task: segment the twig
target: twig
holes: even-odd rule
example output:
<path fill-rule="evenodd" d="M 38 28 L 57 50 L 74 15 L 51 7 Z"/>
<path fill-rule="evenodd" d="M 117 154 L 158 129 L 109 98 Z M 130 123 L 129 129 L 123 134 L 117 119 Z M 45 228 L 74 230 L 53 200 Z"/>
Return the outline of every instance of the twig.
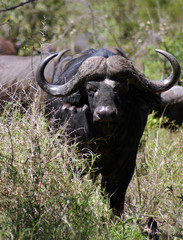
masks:
<path fill-rule="evenodd" d="M 0 9 L 0 12 L 4 12 L 13 10 L 19 7 L 29 3 L 32 2 L 37 1 L 35 0 L 27 0 L 27 1 L 14 6 L 9 8 L 4 9 Z"/>
<path fill-rule="evenodd" d="M 94 11 L 91 5 L 91 3 L 88 3 L 87 5 L 89 10 L 91 19 L 91 23 L 94 33 L 94 38 L 98 45 L 100 46 L 101 44 L 99 39 L 98 38 L 98 32 L 96 26 L 96 18 L 94 14 Z"/>
<path fill-rule="evenodd" d="M 11 167 L 13 165 L 14 157 L 14 148 L 12 138 L 12 136 L 8 125 L 7 124 L 8 133 L 10 138 L 11 150 L 12 154 L 11 159 Z"/>
<path fill-rule="evenodd" d="M 141 207 L 141 201 L 142 203 L 141 198 L 141 190 L 139 178 L 139 175 L 138 170 L 136 165 L 135 170 L 136 174 L 137 186 L 138 189 L 139 201 Z"/>

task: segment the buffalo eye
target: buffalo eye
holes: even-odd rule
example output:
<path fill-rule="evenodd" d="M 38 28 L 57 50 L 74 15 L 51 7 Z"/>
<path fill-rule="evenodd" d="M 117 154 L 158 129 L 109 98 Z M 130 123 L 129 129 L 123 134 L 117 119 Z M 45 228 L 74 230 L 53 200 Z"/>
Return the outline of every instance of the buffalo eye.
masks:
<path fill-rule="evenodd" d="M 120 83 L 119 82 L 117 83 L 116 84 L 114 88 L 114 92 L 119 93 L 120 92 L 121 93 L 129 91 L 128 90 L 128 86 L 126 82 Z"/>
<path fill-rule="evenodd" d="M 87 87 L 87 91 L 89 96 L 93 97 L 94 95 L 98 90 L 98 88 L 97 87 L 92 85 L 88 85 Z"/>
<path fill-rule="evenodd" d="M 114 88 L 114 92 L 117 92 L 115 93 L 120 92 L 121 92 L 124 86 L 122 84 L 118 83 L 117 83 Z"/>

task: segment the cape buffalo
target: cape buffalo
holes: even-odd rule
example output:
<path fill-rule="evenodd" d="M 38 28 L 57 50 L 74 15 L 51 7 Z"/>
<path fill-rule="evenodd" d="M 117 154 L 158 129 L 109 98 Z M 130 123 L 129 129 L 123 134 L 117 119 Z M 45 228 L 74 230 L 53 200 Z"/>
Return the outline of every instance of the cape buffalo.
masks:
<path fill-rule="evenodd" d="M 77 137 L 79 142 L 101 157 L 93 163 L 94 173 L 96 177 L 99 173 L 102 175 L 102 187 L 110 197 L 110 205 L 116 215 L 120 215 L 123 208 L 126 190 L 132 177 L 134 171 L 138 146 L 146 124 L 149 108 L 159 101 L 159 93 L 171 88 L 178 80 L 180 75 L 180 66 L 176 59 L 170 54 L 161 50 L 155 50 L 163 55 L 170 61 L 173 71 L 171 75 L 166 79 L 162 81 L 152 81 L 147 78 L 135 68 L 129 60 L 117 53 L 102 48 L 97 50 L 91 49 L 79 54 L 65 58 L 56 65 L 52 83 L 48 83 L 44 75 L 44 71 L 49 61 L 56 56 L 53 55 L 45 59 L 38 68 L 36 76 L 39 86 L 50 95 L 47 100 L 46 113 L 49 117 L 57 119 L 57 127 L 61 124 L 67 121 L 67 131 L 72 135 Z"/>
<path fill-rule="evenodd" d="M 161 92 L 160 99 L 161 101 L 159 105 L 155 107 L 156 115 L 157 117 L 165 116 L 168 118 L 168 122 L 165 124 L 163 125 L 170 127 L 176 127 L 173 125 L 172 124 L 173 121 L 176 125 L 181 126 L 183 121 L 183 87 L 181 86 L 173 86 L 172 88 L 162 93 Z"/>

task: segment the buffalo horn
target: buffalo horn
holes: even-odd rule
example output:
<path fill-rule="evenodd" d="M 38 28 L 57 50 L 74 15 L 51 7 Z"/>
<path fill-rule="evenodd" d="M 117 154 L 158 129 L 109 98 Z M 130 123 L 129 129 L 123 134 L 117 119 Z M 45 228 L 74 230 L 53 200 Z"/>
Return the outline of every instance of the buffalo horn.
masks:
<path fill-rule="evenodd" d="M 38 67 L 37 71 L 36 72 L 36 78 L 37 82 L 42 89 L 49 94 L 53 96 L 61 97 L 68 96 L 75 92 L 82 86 L 85 79 L 79 74 L 78 73 L 73 76 L 71 80 L 62 85 L 55 85 L 47 82 L 47 81 L 44 75 L 44 70 L 46 66 L 51 60 L 59 54 L 56 53 L 49 56 L 42 61 Z M 67 49 L 64 51 L 66 52 L 69 50 Z"/>
<path fill-rule="evenodd" d="M 162 50 L 156 49 L 155 51 L 165 56 L 170 62 L 172 66 L 172 70 L 173 70 L 169 77 L 163 80 L 159 81 L 153 81 L 141 76 L 139 77 L 136 83 L 136 84 L 141 86 L 149 91 L 153 92 L 158 93 L 165 91 L 171 88 L 179 79 L 181 71 L 180 65 L 179 64 L 175 57 L 171 55 L 171 54 L 167 52 Z"/>
<path fill-rule="evenodd" d="M 86 77 L 85 73 L 84 75 L 80 73 L 79 72 L 74 75 L 71 80 L 62 85 L 56 85 L 48 83 L 44 76 L 44 70 L 49 61 L 53 58 L 59 54 L 54 54 L 49 56 L 45 59 L 43 61 L 39 66 L 36 73 L 36 78 L 39 85 L 44 91 L 53 96 L 62 97 L 70 95 L 75 92 L 81 87 L 82 87 L 84 83 L 86 81 Z M 156 49 L 157 52 L 165 56 L 170 62 L 172 66 L 173 71 L 172 72 L 168 78 L 160 81 L 153 81 L 148 79 L 137 70 L 135 70 L 135 76 L 131 78 L 133 83 L 140 86 L 145 89 L 152 92 L 159 93 L 160 93 L 169 89 L 179 80 L 180 75 L 181 71 L 180 66 L 176 58 L 169 53 L 165 51 Z M 69 50 L 67 49 L 63 51 L 63 54 Z"/>

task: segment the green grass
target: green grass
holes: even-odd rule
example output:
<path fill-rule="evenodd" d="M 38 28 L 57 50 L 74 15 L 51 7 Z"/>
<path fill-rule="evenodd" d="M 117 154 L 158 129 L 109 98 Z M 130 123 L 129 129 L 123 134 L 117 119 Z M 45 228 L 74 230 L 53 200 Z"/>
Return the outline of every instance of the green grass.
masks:
<path fill-rule="evenodd" d="M 181 128 L 174 132 L 159 128 L 159 121 L 150 116 L 146 129 L 139 148 L 136 171 L 127 193 L 124 213 L 121 218 L 113 219 L 108 202 L 101 192 L 100 187 L 100 176 L 94 184 L 90 178 L 89 158 L 96 158 L 90 154 L 83 156 L 77 152 L 77 144 L 72 142 L 64 131 L 64 126 L 56 133 L 49 127 L 42 114 L 33 109 L 31 114 L 28 112 L 22 116 L 16 108 L 10 111 L 11 106 L 4 111 L 0 118 L 0 225 L 0 239 L 69 239 L 89 239 L 94 240 L 107 239 L 116 240 L 120 239 L 137 240 L 147 239 L 147 233 L 145 236 L 145 227 L 150 217 L 154 218 L 158 223 L 160 239 L 182 239 L 183 233 L 183 181 L 182 176 L 183 164 L 182 160 L 183 150 L 183 142 L 182 138 L 183 132 Z"/>

